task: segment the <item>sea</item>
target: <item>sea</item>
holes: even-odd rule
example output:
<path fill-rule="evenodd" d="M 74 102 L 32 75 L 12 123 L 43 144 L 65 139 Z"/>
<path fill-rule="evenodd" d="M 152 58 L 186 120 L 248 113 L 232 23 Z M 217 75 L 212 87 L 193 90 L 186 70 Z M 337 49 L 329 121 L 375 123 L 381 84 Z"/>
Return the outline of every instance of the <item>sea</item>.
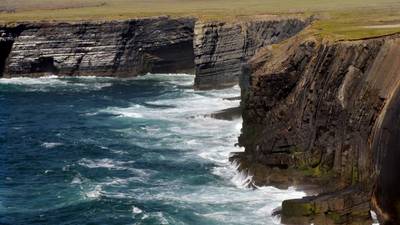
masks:
<path fill-rule="evenodd" d="M 243 121 L 239 118 L 233 121 L 213 119 L 210 114 L 225 109 L 239 106 L 239 86 L 221 90 L 201 91 L 193 89 L 194 76 L 186 74 L 148 74 L 140 77 L 127 79 L 104 77 L 62 77 L 22 78 L 0 79 L 0 225 L 101 224 L 108 225 L 132 224 L 155 225 L 163 224 L 180 225 L 224 225 L 280 224 L 279 217 L 271 216 L 274 209 L 280 206 L 283 200 L 303 197 L 304 193 L 291 188 L 283 190 L 272 187 L 249 188 L 251 176 L 237 171 L 237 165 L 228 161 L 231 152 L 245 151 L 236 145 Z"/>

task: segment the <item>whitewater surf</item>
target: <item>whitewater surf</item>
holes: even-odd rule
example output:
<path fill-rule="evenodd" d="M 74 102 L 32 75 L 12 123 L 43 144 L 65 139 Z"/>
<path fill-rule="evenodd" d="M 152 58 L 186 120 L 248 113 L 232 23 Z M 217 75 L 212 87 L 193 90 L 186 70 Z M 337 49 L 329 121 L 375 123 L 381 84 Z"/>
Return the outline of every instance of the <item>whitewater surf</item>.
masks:
<path fill-rule="evenodd" d="M 244 150 L 234 146 L 240 133 L 242 119 L 230 121 L 214 119 L 208 115 L 217 111 L 239 106 L 240 87 L 210 91 L 193 91 L 193 76 L 184 74 L 150 74 L 145 76 L 131 79 L 101 78 L 92 77 L 62 78 L 57 77 L 0 79 L 0 139 L 1 143 L 0 172 L 4 178 L 0 183 L 0 223 L 9 224 L 175 224 L 280 224 L 279 219 L 271 216 L 272 211 L 285 199 L 303 197 L 304 193 L 292 189 L 280 190 L 272 187 L 246 188 L 250 178 L 245 174 L 240 174 L 228 160 L 230 153 Z"/>

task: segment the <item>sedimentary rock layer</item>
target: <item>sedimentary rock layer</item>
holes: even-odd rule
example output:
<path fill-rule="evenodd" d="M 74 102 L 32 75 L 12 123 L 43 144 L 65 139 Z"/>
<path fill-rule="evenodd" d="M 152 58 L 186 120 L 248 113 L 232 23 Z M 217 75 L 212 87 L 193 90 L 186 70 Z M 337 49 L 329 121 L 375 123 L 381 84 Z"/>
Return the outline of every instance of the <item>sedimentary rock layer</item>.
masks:
<path fill-rule="evenodd" d="M 53 74 L 63 76 L 133 76 L 150 72 L 196 72 L 195 87 L 202 89 L 225 87 L 237 84 L 243 62 L 247 61 L 261 47 L 287 39 L 302 30 L 310 21 L 297 18 L 285 18 L 266 16 L 249 18 L 244 21 L 218 22 L 195 22 L 195 18 L 184 18 L 174 19 L 167 17 L 161 17 L 120 21 L 97 22 L 57 23 L 24 23 L 0 27 L 0 76 L 6 77 L 25 76 L 33 77 Z"/>
<path fill-rule="evenodd" d="M 376 210 L 381 220 L 389 224 L 399 224 L 400 186 L 400 174 L 395 167 L 400 159 L 398 148 L 400 144 L 399 132 L 400 44 L 400 35 L 395 35 L 366 40 L 334 42 L 311 36 L 302 35 L 278 46 L 271 46 L 259 52 L 246 66 L 242 85 L 243 129 L 239 142 L 246 150 L 232 159 L 240 160 L 243 169 L 255 175 L 254 180 L 257 184 L 296 185 L 315 183 L 323 186 L 321 191 L 331 193 L 301 200 L 286 201 L 283 205 L 283 218 L 287 220 L 306 217 L 314 219 L 315 224 L 344 223 L 348 224 L 360 220 L 362 224 L 367 224 L 370 209 Z M 294 224 L 300 224 L 298 219 Z M 323 220 L 318 219 L 322 214 Z"/>
<path fill-rule="evenodd" d="M 257 50 L 266 45 L 279 42 L 292 36 L 304 28 L 310 21 L 297 18 L 282 18 L 266 16 L 264 17 L 257 17 L 247 21 L 235 22 L 204 22 L 200 21 L 196 22 L 194 43 L 196 72 L 195 87 L 199 89 L 218 88 L 235 85 L 238 81 L 241 70 L 242 64 L 254 55 Z"/>
<path fill-rule="evenodd" d="M 69 76 L 93 75 L 98 76 L 132 76 L 148 72 L 178 72 L 184 70 L 194 70 L 193 40 L 194 18 L 172 19 L 168 17 L 153 18 L 122 21 L 100 22 L 58 23 L 29 23 L 7 26 L 0 28 L 0 66 L 4 77 L 23 76 L 40 76 L 50 74 Z"/>

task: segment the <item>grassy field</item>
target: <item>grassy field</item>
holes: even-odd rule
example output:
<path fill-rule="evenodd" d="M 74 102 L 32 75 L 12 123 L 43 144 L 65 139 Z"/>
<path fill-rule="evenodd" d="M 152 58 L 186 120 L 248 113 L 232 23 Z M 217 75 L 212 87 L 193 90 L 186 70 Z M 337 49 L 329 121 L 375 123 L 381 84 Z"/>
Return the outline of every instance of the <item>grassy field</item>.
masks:
<path fill-rule="evenodd" d="M 335 40 L 350 40 L 367 38 L 386 35 L 400 32 L 400 11 L 398 8 L 382 9 L 375 9 L 353 10 L 336 11 L 322 14 L 320 19 L 313 24 L 312 28 L 315 32 L 324 36 L 328 36 Z"/>
<path fill-rule="evenodd" d="M 305 16 L 316 15 L 321 19 L 312 26 L 319 33 L 333 36 L 339 39 L 354 39 L 366 37 L 383 35 L 400 31 L 400 0 L 33 0 L 0 0 L 0 23 L 11 23 L 21 21 L 66 21 L 89 20 L 113 20 L 161 15 L 168 15 L 176 17 L 185 16 L 194 16 L 206 20 L 229 20 L 264 14 L 300 14 Z"/>

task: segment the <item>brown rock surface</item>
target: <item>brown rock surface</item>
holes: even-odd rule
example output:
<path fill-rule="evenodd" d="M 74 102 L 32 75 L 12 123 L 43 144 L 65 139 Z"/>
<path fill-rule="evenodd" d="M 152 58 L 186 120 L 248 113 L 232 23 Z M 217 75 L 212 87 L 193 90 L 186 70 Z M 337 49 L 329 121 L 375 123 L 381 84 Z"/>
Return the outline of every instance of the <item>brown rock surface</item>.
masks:
<path fill-rule="evenodd" d="M 278 46 L 271 46 L 259 52 L 245 67 L 242 82 L 243 131 L 238 143 L 245 147 L 245 152 L 233 158 L 242 162 L 242 169 L 252 173 L 256 173 L 255 180 L 260 185 L 279 183 L 279 179 L 270 180 L 270 177 L 280 177 L 281 185 L 296 185 L 311 182 L 319 184 L 323 187 L 323 192 L 333 193 L 323 203 L 339 196 L 346 202 L 350 196 L 356 196 L 353 202 L 360 202 L 363 206 L 360 210 L 357 204 L 350 204 L 345 208 L 337 207 L 327 210 L 314 211 L 314 215 L 340 215 L 340 223 L 355 221 L 354 217 L 360 214 L 360 219 L 368 214 L 371 207 L 371 195 L 375 199 L 373 207 L 378 213 L 382 221 L 399 223 L 398 203 L 400 198 L 400 178 L 395 166 L 400 157 L 398 149 L 400 145 L 399 118 L 400 110 L 398 96 L 400 84 L 400 36 L 396 35 L 366 40 L 334 42 L 317 37 L 304 35 L 296 37 Z M 252 167 L 257 164 L 262 166 L 265 172 L 260 172 Z M 306 201 L 312 203 L 325 198 L 318 197 Z M 343 195 L 343 190 L 352 189 L 352 194 Z M 316 224 L 326 224 L 318 220 Z M 285 211 L 285 203 L 282 210 Z"/>

